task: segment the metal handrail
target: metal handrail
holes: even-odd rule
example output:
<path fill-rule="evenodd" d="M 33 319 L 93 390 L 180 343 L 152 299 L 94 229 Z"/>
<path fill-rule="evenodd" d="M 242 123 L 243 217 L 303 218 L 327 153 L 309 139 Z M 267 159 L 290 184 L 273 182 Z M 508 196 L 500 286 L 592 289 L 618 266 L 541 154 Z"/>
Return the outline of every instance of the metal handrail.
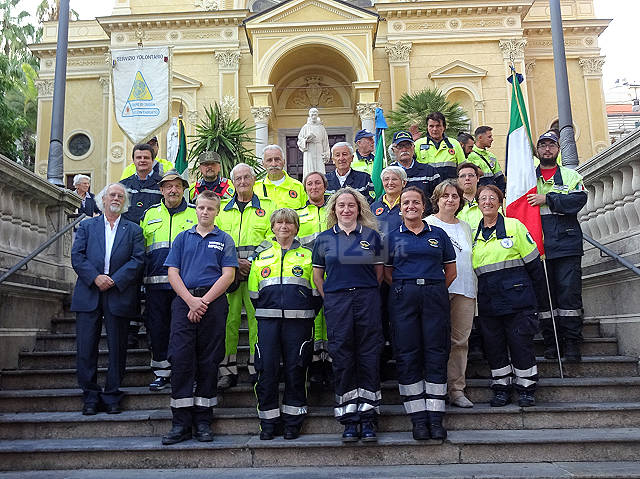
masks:
<path fill-rule="evenodd" d="M 591 237 L 585 233 L 583 233 L 584 240 L 588 242 L 597 248 L 603 253 L 607 255 L 616 261 L 623 266 L 630 270 L 637 275 L 640 276 L 640 269 L 633 264 L 622 257 L 605 246 L 595 240 Z"/>
<path fill-rule="evenodd" d="M 83 220 L 87 215 L 83 212 L 71 223 L 67 225 L 28 255 L 6 272 L 0 276 L 0 283 L 4 282 L 6 279 L 19 270 L 35 257 L 54 243 L 70 230 Z"/>

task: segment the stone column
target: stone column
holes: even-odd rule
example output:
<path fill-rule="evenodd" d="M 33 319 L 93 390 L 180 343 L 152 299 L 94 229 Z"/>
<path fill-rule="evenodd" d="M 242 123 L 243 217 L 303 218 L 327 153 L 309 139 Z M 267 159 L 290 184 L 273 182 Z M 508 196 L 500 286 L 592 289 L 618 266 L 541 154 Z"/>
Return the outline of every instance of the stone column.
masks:
<path fill-rule="evenodd" d="M 50 125 L 44 125 L 45 114 L 39 114 L 37 120 L 37 131 L 41 133 L 37 135 L 36 142 L 36 156 L 35 173 L 46 179 L 48 157 L 47 157 L 50 138 Z M 51 111 L 53 95 L 53 88 L 54 84 L 53 79 L 39 79 L 35 81 L 35 85 L 38 91 L 38 112 Z"/>
<path fill-rule="evenodd" d="M 380 105 L 377 103 L 358 103 L 356 106 L 357 112 L 360 118 L 361 122 L 361 128 L 369 131 L 375 134 L 375 109 Z"/>
<path fill-rule="evenodd" d="M 590 142 L 593 156 L 609 145 L 608 138 L 608 127 L 606 113 L 604 109 L 600 109 L 599 106 L 605 103 L 602 82 L 602 68 L 605 61 L 604 57 L 599 56 L 597 57 L 585 57 L 579 59 L 579 64 L 582 69 L 584 81 L 586 104 L 588 114 L 587 117 L 589 125 L 590 137 Z M 593 111 L 592 104 L 595 109 L 601 111 Z"/>
<path fill-rule="evenodd" d="M 529 107 L 529 112 L 530 126 L 535 131 L 545 130 L 548 126 L 539 126 L 537 122 L 537 117 L 534 82 L 536 63 L 535 58 L 530 60 L 526 60 L 525 65 L 525 82 L 528 86 L 528 92 L 530 100 Z"/>
<path fill-rule="evenodd" d="M 391 90 L 391 95 L 392 105 L 395 105 L 401 96 L 405 93 L 411 93 L 410 76 L 410 70 L 409 59 L 412 46 L 412 42 L 405 42 L 400 41 L 391 43 L 385 45 L 385 51 L 388 55 L 390 68 Z"/>
<path fill-rule="evenodd" d="M 214 53 L 214 59 L 218 62 L 219 80 L 219 103 L 225 113 L 231 118 L 237 118 L 239 113 L 238 109 L 239 87 L 239 64 L 241 53 L 239 50 L 219 50 Z"/>
<path fill-rule="evenodd" d="M 518 74 L 519 73 L 525 73 L 524 52 L 527 41 L 525 38 L 512 38 L 510 39 L 503 39 L 499 40 L 499 48 L 502 50 L 505 67 L 505 75 L 508 76 L 512 74 L 510 67 L 513 63 Z M 528 109 L 530 103 L 528 100 L 528 87 L 525 81 L 521 85 L 523 96 Z M 510 103 L 511 97 L 511 87 L 505 89 L 508 104 Z"/>
<path fill-rule="evenodd" d="M 270 106 L 251 107 L 251 113 L 253 116 L 256 128 L 256 139 L 255 144 L 256 150 L 256 156 L 262 157 L 263 148 L 269 144 L 269 135 L 268 124 L 272 109 Z"/>

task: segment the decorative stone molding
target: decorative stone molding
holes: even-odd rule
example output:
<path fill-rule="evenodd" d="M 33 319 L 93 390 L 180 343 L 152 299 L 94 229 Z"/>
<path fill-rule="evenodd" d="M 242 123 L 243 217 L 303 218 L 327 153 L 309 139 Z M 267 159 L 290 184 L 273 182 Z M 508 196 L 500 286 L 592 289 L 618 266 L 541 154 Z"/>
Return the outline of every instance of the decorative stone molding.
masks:
<path fill-rule="evenodd" d="M 124 157 L 124 148 L 122 144 L 118 143 L 111 146 L 110 151 L 110 158 L 112 163 L 119 163 L 123 161 Z"/>
<path fill-rule="evenodd" d="M 268 123 L 269 118 L 272 112 L 272 107 L 268 106 L 263 106 L 259 107 L 251 107 L 251 113 L 256 123 Z"/>
<path fill-rule="evenodd" d="M 99 80 L 98 80 L 102 88 L 103 94 L 104 95 L 109 95 L 111 82 L 109 77 L 100 77 Z"/>
<path fill-rule="evenodd" d="M 484 100 L 474 101 L 474 109 L 477 110 L 484 110 L 485 108 L 485 102 Z"/>
<path fill-rule="evenodd" d="M 221 108 L 225 115 L 229 118 L 233 118 L 237 117 L 238 111 L 238 100 L 234 97 L 229 95 L 225 95 L 221 102 Z"/>
<path fill-rule="evenodd" d="M 333 105 L 335 101 L 335 99 L 330 89 L 326 87 L 326 84 L 321 83 L 322 78 L 318 75 L 312 75 L 304 78 L 304 84 L 301 89 L 297 90 L 292 96 L 290 101 L 298 108 L 307 109 L 311 107 L 329 107 Z"/>
<path fill-rule="evenodd" d="M 189 112 L 188 110 L 187 117 L 188 123 L 194 125 L 197 123 L 198 119 L 198 111 L 196 110 L 190 110 Z"/>
<path fill-rule="evenodd" d="M 241 56 L 241 52 L 237 50 L 222 50 L 214 52 L 214 59 L 218 62 L 220 70 L 237 71 L 239 67 L 239 61 Z"/>
<path fill-rule="evenodd" d="M 43 80 L 36 80 L 35 85 L 38 91 L 38 95 L 40 98 L 53 96 L 54 90 L 54 79 L 45 79 Z"/>
<path fill-rule="evenodd" d="M 194 5 L 197 7 L 204 9 L 206 11 L 215 11 L 219 10 L 220 6 L 219 2 L 216 0 L 196 0 Z"/>
<path fill-rule="evenodd" d="M 532 76 L 536 66 L 536 61 L 534 58 L 533 60 L 527 61 L 525 64 L 525 74 L 528 76 Z"/>
<path fill-rule="evenodd" d="M 412 42 L 407 42 L 397 41 L 399 42 L 390 43 L 385 46 L 385 51 L 389 57 L 389 62 L 395 63 L 404 62 L 408 62 L 412 46 Z"/>
<path fill-rule="evenodd" d="M 584 76 L 602 76 L 602 68 L 605 62 L 605 57 L 601 56 L 596 57 L 584 57 L 579 59 L 579 64 L 582 69 Z"/>
<path fill-rule="evenodd" d="M 524 59 L 524 51 L 528 41 L 524 38 L 517 38 L 515 39 L 505 39 L 499 40 L 499 47 L 503 54 L 503 58 L 511 63 L 515 62 L 516 60 L 520 60 Z"/>
<path fill-rule="evenodd" d="M 375 119 L 375 108 L 379 107 L 379 103 L 358 103 L 356 106 L 357 113 L 362 121 Z"/>

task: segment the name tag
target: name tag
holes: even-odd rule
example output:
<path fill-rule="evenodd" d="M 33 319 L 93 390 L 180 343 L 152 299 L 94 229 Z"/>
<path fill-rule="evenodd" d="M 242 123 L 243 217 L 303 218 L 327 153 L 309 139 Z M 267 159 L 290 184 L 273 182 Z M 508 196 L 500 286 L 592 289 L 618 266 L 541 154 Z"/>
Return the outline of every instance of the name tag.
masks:
<path fill-rule="evenodd" d="M 224 243 L 215 241 L 209 241 L 208 246 L 208 248 L 213 248 L 217 249 L 221 251 L 224 249 Z"/>

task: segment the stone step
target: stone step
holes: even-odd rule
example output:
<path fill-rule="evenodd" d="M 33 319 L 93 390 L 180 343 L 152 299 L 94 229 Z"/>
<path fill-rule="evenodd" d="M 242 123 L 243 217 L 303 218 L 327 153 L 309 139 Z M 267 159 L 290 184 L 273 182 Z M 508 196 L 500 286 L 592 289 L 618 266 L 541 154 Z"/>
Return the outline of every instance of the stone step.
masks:
<path fill-rule="evenodd" d="M 76 366 L 75 348 L 65 351 L 43 351 L 21 352 L 19 359 L 19 369 L 63 369 L 72 368 Z M 617 338 L 586 338 L 582 346 L 582 351 L 585 356 L 617 356 Z M 151 357 L 148 348 L 128 349 L 127 364 L 131 366 L 138 366 L 149 365 Z M 249 353 L 248 346 L 239 346 L 237 359 L 240 364 L 246 364 Z M 106 348 L 99 351 L 99 366 L 106 367 L 108 352 Z M 540 357 L 543 353 L 544 346 L 541 341 L 536 341 L 536 352 Z"/>
<path fill-rule="evenodd" d="M 256 435 L 218 435 L 212 443 L 201 443 L 191 440 L 167 447 L 161 445 L 159 436 L 137 437 L 21 440 L 0 441 L 0 460 L 5 470 L 30 470 L 37 464 L 40 469 L 136 468 L 143 464 L 147 468 L 221 467 L 346 466 L 374 466 L 436 464 L 507 463 L 519 462 L 534 463 L 557 461 L 635 461 L 640 453 L 640 428 L 592 428 L 588 429 L 490 430 L 469 430 L 451 431 L 445 442 L 433 441 L 418 442 L 413 440 L 410 432 L 380 433 L 378 444 L 353 443 L 344 445 L 336 434 L 308 434 L 294 441 L 286 441 L 280 438 L 270 441 L 260 441 Z"/>
<path fill-rule="evenodd" d="M 36 340 L 35 351 L 43 352 L 66 351 L 76 351 L 76 335 L 74 331 L 70 333 L 59 333 L 55 334 L 49 333 L 38 334 Z M 149 345 L 146 333 L 141 332 L 138 334 L 139 348 L 148 349 Z M 99 344 L 99 349 L 107 349 L 106 334 L 103 330 Z"/>
<path fill-rule="evenodd" d="M 253 479 L 257 477 L 261 479 L 297 479 L 303 477 L 309 479 L 396 479 L 419 478 L 442 479 L 465 478 L 502 479 L 506 478 L 517 479 L 640 479 L 640 462 L 629 461 L 583 462 L 501 463 L 498 469 L 495 463 L 427 465 L 372 466 L 349 467 L 345 466 L 335 466 L 320 470 L 310 467 L 263 467 L 183 469 L 170 471 L 165 475 L 154 469 L 80 469 L 74 470 L 9 472 L 0 474 L 0 479 L 85 479 L 89 476 L 93 479 L 120 479 L 124 477 L 139 479 L 156 479 L 169 476 L 174 477 L 178 473 L 183 477 L 194 479 Z"/>
<path fill-rule="evenodd" d="M 447 430 L 518 429 L 609 428 L 618 427 L 640 427 L 640 402 L 626 403 L 539 403 L 538 407 L 522 408 L 512 404 L 501 408 L 492 408 L 486 403 L 478 403 L 471 409 L 447 407 L 446 420 Z M 79 411 L 73 412 L 9 413 L 0 415 L 0 439 L 45 439 L 146 436 L 160 436 L 171 428 L 171 413 L 169 407 L 157 410 L 134 410 L 115 415 L 99 414 L 95 416 L 83 416 Z M 259 432 L 259 423 L 255 408 L 214 408 L 213 431 L 219 435 L 245 434 L 252 435 Z M 304 424 L 303 434 L 341 434 L 342 426 L 334 419 L 332 407 L 311 407 Z M 379 420 L 379 432 L 403 432 L 411 429 L 411 422 L 401 405 L 382 405 Z"/>
<path fill-rule="evenodd" d="M 603 402 L 640 402 L 640 377 L 586 378 L 543 378 L 539 381 L 536 397 L 539 403 L 572 403 L 578 399 L 582 402 L 596 403 Z M 82 405 L 82 391 L 75 388 L 54 389 L 0 390 L 0 413 L 68 412 L 80 411 Z M 147 387 L 124 387 L 125 396 L 122 403 L 125 410 L 142 410 L 163 409 L 169 407 L 170 389 L 152 393 Z M 221 393 L 218 398 L 220 407 L 237 408 L 255 408 L 256 404 L 255 395 L 252 387 L 246 384 L 236 386 Z M 492 396 L 488 379 L 469 379 L 467 383 L 466 395 L 475 403 L 487 403 Z M 401 404 L 396 382 L 388 381 L 382 384 L 382 400 L 385 405 Z M 309 394 L 309 405 L 313 407 L 321 406 L 328 407 L 333 405 L 334 395 L 332 391 L 318 392 L 311 390 Z M 280 385 L 281 392 L 284 386 Z"/>

